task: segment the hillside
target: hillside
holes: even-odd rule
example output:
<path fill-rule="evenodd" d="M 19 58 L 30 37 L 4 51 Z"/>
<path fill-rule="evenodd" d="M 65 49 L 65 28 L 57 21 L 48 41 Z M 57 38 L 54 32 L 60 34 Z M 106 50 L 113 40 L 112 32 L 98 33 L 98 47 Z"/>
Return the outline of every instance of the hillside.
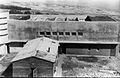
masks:
<path fill-rule="evenodd" d="M 16 2 L 18 1 L 14 2 L 16 1 L 12 2 L 9 4 L 6 5 L 8 6 L 3 7 L 3 4 L 1 8 L 1 5 L 0 8 L 4 9 L 5 8 L 11 9 L 12 7 L 12 9 L 16 8 L 17 10 L 21 9 L 19 10 L 29 10 L 33 13 L 34 12 L 36 12 L 36 14 L 48 14 L 52 15 L 50 14 L 55 15 L 61 14 L 72 15 L 79 15 L 84 14 L 82 15 L 87 14 L 87 15 L 90 14 L 94 14 L 92 15 L 96 14 L 99 15 L 103 14 L 110 15 L 119 15 L 119 12 L 108 9 L 106 9 L 95 7 L 92 6 L 84 3 L 76 4 L 65 3 L 61 3 L 57 2 L 58 3 L 50 2 L 43 3 L 41 2 Z"/>

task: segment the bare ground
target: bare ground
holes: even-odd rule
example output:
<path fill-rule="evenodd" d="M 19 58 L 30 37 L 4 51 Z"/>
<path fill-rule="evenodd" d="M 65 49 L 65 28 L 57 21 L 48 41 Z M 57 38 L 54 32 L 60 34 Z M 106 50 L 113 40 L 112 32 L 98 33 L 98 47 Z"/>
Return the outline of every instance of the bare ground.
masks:
<path fill-rule="evenodd" d="M 68 76 L 75 77 L 120 77 L 119 68 L 120 70 L 120 63 L 119 59 L 118 59 L 114 57 L 108 58 L 110 57 L 103 57 L 87 56 L 74 56 L 60 55 L 60 60 L 61 58 L 63 62 L 60 63 L 62 64 L 57 66 L 61 66 L 62 71 L 62 75 L 60 76 L 70 77 Z M 58 64 L 60 64 L 59 62 Z"/>
<path fill-rule="evenodd" d="M 9 66 L 10 62 L 15 56 L 17 53 L 12 53 L 5 55 L 0 61 L 0 76 L 1 78 L 2 71 L 3 73 L 8 66 Z"/>

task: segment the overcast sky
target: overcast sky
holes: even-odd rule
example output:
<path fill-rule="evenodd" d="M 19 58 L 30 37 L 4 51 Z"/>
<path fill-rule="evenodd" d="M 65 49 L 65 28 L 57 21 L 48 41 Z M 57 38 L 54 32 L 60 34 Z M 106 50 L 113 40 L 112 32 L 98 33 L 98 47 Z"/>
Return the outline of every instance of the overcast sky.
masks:
<path fill-rule="evenodd" d="M 4 3 L 3 4 L 13 1 L 20 2 L 41 2 L 45 3 L 46 2 L 59 3 L 68 3 L 72 5 L 72 4 L 76 4 L 74 5 L 78 4 L 79 5 L 81 3 L 86 3 L 86 4 L 95 6 L 100 7 L 112 9 L 119 9 L 120 5 L 120 0 L 0 0 L 0 3 Z"/>

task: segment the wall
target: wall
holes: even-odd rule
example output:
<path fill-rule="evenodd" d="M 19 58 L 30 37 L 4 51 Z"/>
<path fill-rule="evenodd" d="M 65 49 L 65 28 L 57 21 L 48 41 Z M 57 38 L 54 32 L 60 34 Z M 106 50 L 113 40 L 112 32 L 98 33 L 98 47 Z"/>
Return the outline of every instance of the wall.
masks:
<path fill-rule="evenodd" d="M 91 55 L 106 56 L 116 56 L 117 54 L 117 50 L 116 49 L 118 48 L 115 48 L 119 45 L 115 44 L 59 44 L 61 45 L 60 48 L 63 48 L 63 52 L 67 54 L 80 55 Z M 66 49 L 67 50 L 64 49 L 65 47 Z"/>
<path fill-rule="evenodd" d="M 10 20 L 8 24 L 9 36 L 9 40 L 22 40 L 33 39 L 37 37 L 38 36 L 40 36 L 40 32 L 51 32 L 49 33 L 56 32 L 66 32 L 64 31 L 73 32 L 81 32 L 84 34 L 79 36 L 78 35 L 74 36 L 59 35 L 59 33 L 56 35 L 49 35 L 48 37 L 59 40 L 74 40 L 78 41 L 80 40 L 85 41 L 83 40 L 96 41 L 117 41 L 118 39 L 118 34 L 119 26 L 118 28 L 119 24 L 116 22 L 50 22 L 34 21 L 24 21 Z M 45 36 L 47 36 L 46 34 Z"/>
<path fill-rule="evenodd" d="M 52 76 L 53 74 L 53 63 L 40 59 L 33 57 L 29 58 L 28 58 L 14 62 L 13 63 L 13 77 L 29 77 L 27 76 L 32 77 L 30 76 L 31 74 L 31 67 L 36 69 L 33 70 L 33 77 L 39 77 L 48 76 Z"/>
<path fill-rule="evenodd" d="M 50 35 L 46 35 L 46 33 L 45 33 L 45 37 L 46 36 L 50 38 L 58 40 L 62 40 L 77 41 L 108 41 L 112 42 L 114 41 L 118 41 L 119 24 L 118 22 L 99 22 L 101 21 L 97 22 L 50 22 L 34 21 L 20 21 L 10 20 L 8 26 L 9 24 L 8 30 L 9 28 L 9 39 L 12 40 L 26 40 L 33 39 L 39 36 L 41 36 L 40 32 L 46 32 L 48 32 L 52 34 Z M 110 49 L 105 50 L 107 49 L 101 51 L 100 49 L 101 52 L 96 52 L 96 49 L 94 49 L 90 51 L 88 51 L 88 47 L 87 49 L 83 50 L 83 52 L 82 51 L 78 49 L 79 50 L 75 49 L 77 50 L 73 49 L 78 53 L 81 52 L 86 54 L 96 54 L 105 55 L 109 56 L 111 51 Z M 69 33 L 76 32 L 76 34 L 75 36 L 70 34 L 71 35 L 66 35 L 65 36 L 65 32 L 71 32 Z M 63 32 L 64 34 L 64 35 L 59 35 L 59 32 Z M 53 35 L 53 32 L 57 32 L 57 35 Z M 82 34 L 83 35 L 78 35 L 78 32 L 81 32 Z M 116 47 L 117 51 L 115 51 L 116 52 L 118 51 L 119 53 L 118 49 Z M 113 55 L 114 55 L 114 52 L 113 53 L 112 51 Z M 99 47 L 101 47 L 100 45 Z"/>
<path fill-rule="evenodd" d="M 8 49 L 7 51 L 7 46 L 4 44 L 0 44 L 0 55 L 6 55 L 8 52 L 7 53 Z"/>
<path fill-rule="evenodd" d="M 119 27 L 118 38 L 119 43 L 120 41 L 120 21 L 119 23 Z M 119 45 L 119 47 L 120 47 L 120 46 Z"/>

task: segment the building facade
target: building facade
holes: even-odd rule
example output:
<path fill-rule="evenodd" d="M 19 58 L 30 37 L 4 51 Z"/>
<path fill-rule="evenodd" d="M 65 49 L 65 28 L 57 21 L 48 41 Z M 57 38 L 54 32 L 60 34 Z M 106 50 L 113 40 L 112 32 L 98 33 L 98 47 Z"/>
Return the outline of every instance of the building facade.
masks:
<path fill-rule="evenodd" d="M 7 54 L 7 45 L 6 47 L 5 43 L 8 43 L 8 22 L 9 16 L 9 12 L 1 12 L 0 15 L 0 54 Z"/>
<path fill-rule="evenodd" d="M 19 21 L 15 20 L 9 21 L 9 39 L 12 40 L 30 40 L 35 38 L 42 37 L 42 36 L 57 40 L 59 41 L 61 45 L 60 48 L 66 48 L 62 51 L 68 51 L 66 52 L 69 53 L 73 52 L 73 54 L 76 52 L 77 52 L 77 54 L 98 55 L 117 55 L 119 51 L 118 47 L 119 45 L 118 39 L 119 29 L 119 23 L 116 21 L 108 21 L 110 20 L 102 21 L 74 21 L 74 19 L 81 17 L 83 19 L 85 17 L 79 16 L 63 16 L 68 18 L 67 19 L 67 21 L 56 21 L 56 19 L 60 18 L 59 14 L 57 18 L 57 15 L 49 16 L 47 14 L 46 18 L 51 17 L 51 19 L 56 17 L 56 18 L 55 21 L 44 21 L 46 20 L 39 21 L 37 18 L 37 21 L 29 21 L 31 20 L 25 21 Z M 44 14 L 43 16 L 39 16 L 39 18 L 42 17 L 42 18 L 46 16 Z M 62 18 L 65 20 L 66 18 L 61 17 Z M 79 47 L 75 48 L 77 47 L 75 46 L 81 46 Z M 73 20 L 73 21 L 69 21 L 69 20 Z M 75 47 L 72 46 L 73 44 Z M 72 49 L 72 50 L 70 49 L 71 47 Z M 73 50 L 75 51 L 74 53 Z M 70 44 L 71 46 L 69 46 Z M 61 52 L 63 53 L 65 52 Z M 87 46 L 88 45 L 90 46 Z M 80 53 L 81 52 L 83 53 Z"/>

